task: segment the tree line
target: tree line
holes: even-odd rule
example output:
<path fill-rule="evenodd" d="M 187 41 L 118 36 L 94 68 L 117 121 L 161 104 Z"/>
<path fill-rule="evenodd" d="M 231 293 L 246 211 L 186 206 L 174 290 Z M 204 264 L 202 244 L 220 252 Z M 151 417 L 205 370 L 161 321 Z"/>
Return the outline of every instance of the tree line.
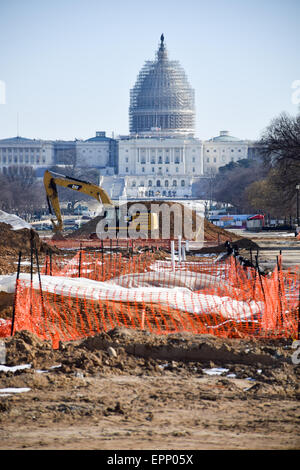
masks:
<path fill-rule="evenodd" d="M 300 183 L 300 113 L 294 117 L 282 112 L 278 117 L 274 118 L 262 134 L 261 138 L 256 144 L 259 149 L 259 157 L 252 159 L 246 159 L 231 163 L 219 168 L 218 174 L 208 177 L 204 189 L 206 198 L 221 203 L 226 203 L 234 208 L 237 213 L 263 213 L 275 218 L 290 218 L 296 216 L 297 194 L 296 186 Z"/>

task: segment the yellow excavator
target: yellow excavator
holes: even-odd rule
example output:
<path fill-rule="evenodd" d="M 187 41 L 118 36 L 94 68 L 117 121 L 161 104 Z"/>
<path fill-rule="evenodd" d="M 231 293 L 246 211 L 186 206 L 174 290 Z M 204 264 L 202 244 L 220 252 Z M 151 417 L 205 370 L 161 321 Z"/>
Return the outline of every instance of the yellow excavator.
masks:
<path fill-rule="evenodd" d="M 147 238 L 158 229 L 158 214 L 149 212 L 138 212 L 134 215 L 129 215 L 125 213 L 123 207 L 113 203 L 106 191 L 102 188 L 92 183 L 68 176 L 46 170 L 44 174 L 44 185 L 50 214 L 55 214 L 57 221 L 51 219 L 52 224 L 55 234 L 61 233 L 63 229 L 63 222 L 58 195 L 57 186 L 64 187 L 95 198 L 103 207 L 103 217 L 109 228 L 104 234 L 114 233 L 118 237 L 126 238 L 132 229 L 140 233 L 140 238 Z"/>

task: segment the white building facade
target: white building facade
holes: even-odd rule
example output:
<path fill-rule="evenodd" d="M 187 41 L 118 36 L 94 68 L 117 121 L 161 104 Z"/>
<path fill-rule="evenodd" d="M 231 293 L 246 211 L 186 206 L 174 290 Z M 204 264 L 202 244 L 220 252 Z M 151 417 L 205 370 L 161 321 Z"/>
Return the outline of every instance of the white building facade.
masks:
<path fill-rule="evenodd" d="M 97 131 L 96 136 L 86 140 L 80 140 L 76 141 L 76 166 L 80 168 L 97 168 L 102 175 L 112 175 L 116 172 L 117 148 L 117 143 L 114 139 L 107 137 L 105 131 Z"/>
<path fill-rule="evenodd" d="M 148 138 L 134 138 L 123 139 L 119 141 L 119 175 L 125 179 L 125 189 L 127 197 L 154 197 L 191 197 L 192 183 L 194 178 L 203 173 L 203 145 L 201 141 L 197 139 L 171 138 L 160 138 L 150 137 Z"/>
<path fill-rule="evenodd" d="M 14 137 L 0 140 L 0 172 L 3 174 L 8 174 L 11 172 L 22 174 L 25 170 L 25 168 L 31 167 L 36 172 L 51 166 L 54 164 L 54 143 L 50 141 L 22 138 L 24 137 Z"/>
<path fill-rule="evenodd" d="M 204 142 L 203 147 L 203 166 L 205 175 L 213 174 L 217 173 L 219 168 L 231 162 L 235 162 L 242 159 L 248 158 L 248 141 L 231 136 L 228 131 L 220 131 L 220 135 Z"/>

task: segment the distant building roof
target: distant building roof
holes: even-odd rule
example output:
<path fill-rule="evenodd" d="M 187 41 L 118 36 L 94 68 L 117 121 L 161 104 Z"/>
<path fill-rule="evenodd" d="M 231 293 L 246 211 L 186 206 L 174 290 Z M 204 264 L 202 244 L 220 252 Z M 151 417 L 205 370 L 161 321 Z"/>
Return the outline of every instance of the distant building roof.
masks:
<path fill-rule="evenodd" d="M 96 134 L 97 135 L 84 141 L 87 142 L 97 142 L 108 141 L 115 140 L 106 136 L 106 132 L 104 131 L 97 131 Z"/>
<path fill-rule="evenodd" d="M 21 142 L 28 143 L 33 142 L 37 142 L 40 140 L 26 138 L 24 137 L 16 136 L 16 137 L 1 139 L 0 142 L 17 143 L 23 143 Z"/>
<path fill-rule="evenodd" d="M 209 139 L 209 141 L 218 142 L 241 142 L 242 140 L 242 139 L 229 135 L 229 132 L 227 131 L 220 131 L 220 132 L 219 136 L 214 137 L 211 139 Z"/>

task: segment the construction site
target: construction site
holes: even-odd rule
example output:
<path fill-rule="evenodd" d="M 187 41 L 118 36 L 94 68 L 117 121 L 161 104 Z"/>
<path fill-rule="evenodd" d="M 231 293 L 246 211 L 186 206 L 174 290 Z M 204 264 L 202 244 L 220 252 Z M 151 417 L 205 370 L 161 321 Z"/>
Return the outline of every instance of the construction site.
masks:
<path fill-rule="evenodd" d="M 289 106 L 300 90 L 295 69 L 297 19 L 295 1 L 285 17 L 286 4 L 240 6 L 216 2 L 152 3 L 144 9 L 138 4 L 103 2 L 58 2 L 19 2 L 11 8 L 7 3 L 1 24 L 6 54 L 2 53 L 9 100 L 5 101 L 5 80 L 0 80 L 1 127 L 0 160 L 0 450 L 79 450 L 138 451 L 178 451 L 191 457 L 200 450 L 300 450 L 300 185 L 299 180 L 300 118 L 281 114 L 267 125 L 266 119 Z M 133 84 L 134 73 L 157 28 L 165 28 L 180 62 L 170 58 L 162 33 L 154 59 L 145 61 Z M 129 130 L 122 121 L 124 90 L 130 82 Z M 197 100 L 189 74 L 200 92 Z M 140 460 L 129 467 L 147 468 Z M 188 75 L 180 64 L 187 59 Z M 23 136 L 19 134 L 19 110 Z M 12 130 L 17 115 L 17 133 Z"/>
<path fill-rule="evenodd" d="M 245 237 L 222 229 L 201 218 L 203 241 L 177 236 L 171 220 L 171 238 L 101 239 L 95 235 L 99 218 L 95 218 L 71 233 L 45 238 L 12 216 L 1 223 L 0 266 L 0 432 L 2 449 L 292 449 L 299 448 L 299 262 L 286 260 L 285 245 L 297 251 L 300 241 L 290 237 L 272 238 Z M 198 216 L 190 210 L 186 214 L 194 221 Z M 272 257 L 265 249 L 273 244 Z M 163 227 L 160 220 L 158 235 Z"/>

